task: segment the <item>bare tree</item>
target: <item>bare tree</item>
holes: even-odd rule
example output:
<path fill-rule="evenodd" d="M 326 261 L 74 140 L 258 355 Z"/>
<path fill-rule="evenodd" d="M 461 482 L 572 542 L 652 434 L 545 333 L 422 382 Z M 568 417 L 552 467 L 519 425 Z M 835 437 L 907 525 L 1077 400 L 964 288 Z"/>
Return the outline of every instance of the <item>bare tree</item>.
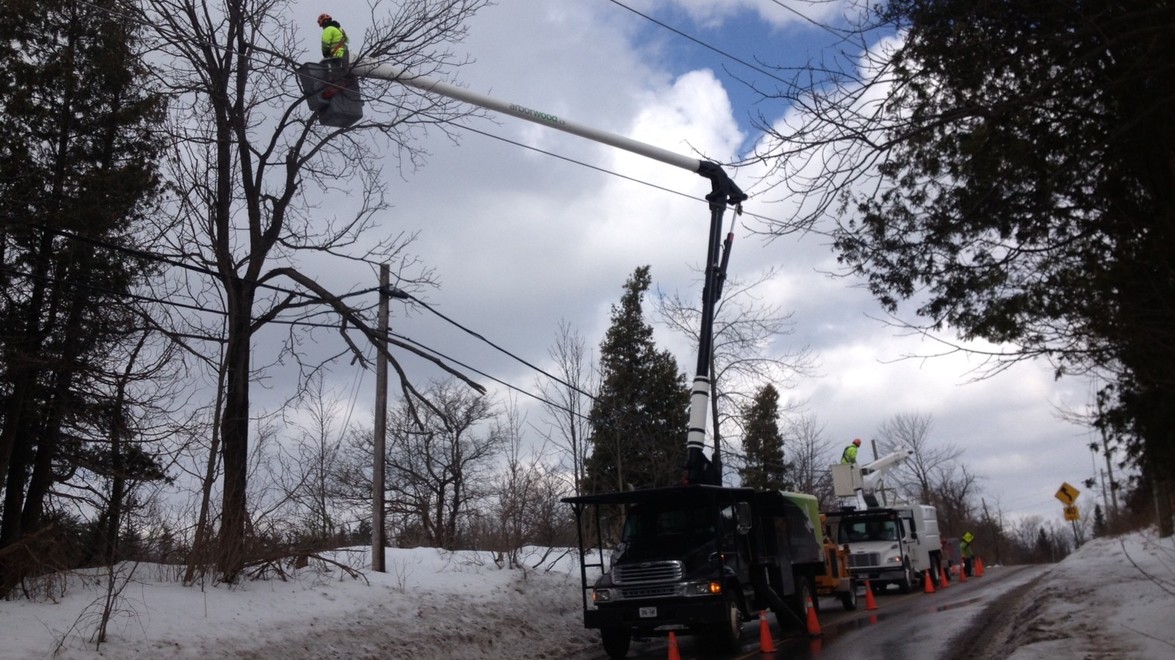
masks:
<path fill-rule="evenodd" d="M 721 447 L 725 428 L 731 428 L 733 435 L 740 422 L 740 410 L 749 404 L 762 383 L 771 383 L 783 390 L 792 385 L 796 378 L 811 373 L 812 357 L 807 347 L 796 350 L 781 351 L 777 343 L 780 339 L 793 333 L 792 315 L 764 302 L 756 288 L 774 278 L 775 270 L 769 270 L 749 283 L 731 279 L 725 283 L 726 294 L 715 306 L 712 359 L 710 367 L 712 394 L 710 398 L 711 420 L 716 448 Z M 657 318 L 661 324 L 697 342 L 699 338 L 701 309 L 699 301 L 684 298 L 678 293 L 668 294 L 658 291 L 656 300 Z"/>
<path fill-rule="evenodd" d="M 1034 556 L 1040 532 L 1045 519 L 1038 515 L 1029 515 L 1016 520 L 1006 529 L 1014 550 L 1011 555 L 1017 560 L 1026 562 L 1037 561 L 1048 561 L 1047 557 L 1043 559 Z"/>
<path fill-rule="evenodd" d="M 482 430 L 483 423 L 495 421 L 497 415 L 489 400 L 451 381 L 432 383 L 425 392 L 435 406 L 416 413 L 409 402 L 403 402 L 390 416 L 388 427 L 387 486 L 393 496 L 389 499 L 391 512 L 403 515 L 417 531 L 410 543 L 449 549 L 456 549 L 462 541 L 461 532 L 464 521 L 487 497 L 492 461 L 501 453 L 504 443 L 500 424 Z"/>
<path fill-rule="evenodd" d="M 591 406 L 591 393 L 595 387 L 592 375 L 591 358 L 585 340 L 565 321 L 560 321 L 555 345 L 549 349 L 548 354 L 554 365 L 553 372 L 557 380 L 539 380 L 537 386 L 543 397 L 542 405 L 552 429 L 542 433 L 545 438 L 563 450 L 566 461 L 563 467 L 571 473 L 572 488 L 578 495 L 584 479 L 584 466 L 589 448 L 587 443 L 590 435 L 589 413 Z"/>
<path fill-rule="evenodd" d="M 331 392 L 324 387 L 322 374 L 318 374 L 310 381 L 309 389 L 300 396 L 298 409 L 305 417 L 292 425 L 298 434 L 289 447 L 283 446 L 279 449 L 280 474 L 283 481 L 282 490 L 297 509 L 302 522 L 300 526 L 306 535 L 318 541 L 329 539 L 339 531 L 339 507 L 335 505 L 334 488 L 334 475 L 338 474 L 345 429 L 339 425 L 343 422 L 341 405 Z"/>
<path fill-rule="evenodd" d="M 565 545 L 568 538 L 567 531 L 570 515 L 559 499 L 570 491 L 570 484 L 559 478 L 553 466 L 545 462 L 545 444 L 528 451 L 524 441 L 523 428 L 525 420 L 512 402 L 496 422 L 497 434 L 503 441 L 505 464 L 495 480 L 493 502 L 489 510 L 486 526 L 490 535 L 487 548 L 498 552 L 502 566 L 523 567 L 523 550 L 528 546 L 540 546 L 545 549 L 532 563 L 542 563 L 555 546 Z"/>
<path fill-rule="evenodd" d="M 818 498 L 822 510 L 833 510 L 837 505 L 832 485 L 830 465 L 835 462 L 835 451 L 824 435 L 824 428 L 812 414 L 787 419 L 782 430 L 784 438 L 784 447 L 792 467 L 791 475 L 797 491 L 814 495 Z"/>
<path fill-rule="evenodd" d="M 944 535 L 959 536 L 976 521 L 976 498 L 979 490 L 976 477 L 962 463 L 955 463 L 944 467 L 937 476 L 932 498 L 926 502 L 933 502 L 937 509 L 939 522 Z M 990 532 L 998 531 L 994 527 Z"/>
<path fill-rule="evenodd" d="M 362 354 L 346 334 L 348 327 L 374 337 L 369 317 L 299 268 L 298 254 L 398 264 L 404 286 L 428 283 L 428 273 L 404 252 L 409 238 L 403 235 L 361 240 L 374 226 L 375 214 L 386 207 L 379 146 L 384 145 L 403 162 L 416 163 L 421 154 L 411 146 L 417 132 L 463 115 L 458 105 L 385 82 L 369 88 L 369 119 L 347 128 L 326 129 L 301 106 L 302 94 L 292 74 L 297 63 L 306 58 L 300 35 L 315 30 L 290 23 L 294 3 L 288 0 L 223 0 L 211 6 L 206 0 L 146 0 L 128 5 L 129 18 L 147 27 L 147 38 L 160 60 L 154 84 L 171 94 L 172 185 L 177 194 L 174 222 L 161 229 L 171 241 L 175 259 L 195 267 L 177 291 L 191 292 L 201 306 L 215 303 L 224 332 L 204 332 L 200 320 L 185 320 L 222 347 L 223 392 L 218 431 L 224 478 L 216 564 L 222 580 L 235 581 L 245 563 L 251 383 L 266 362 L 299 355 L 299 343 L 292 336 L 277 354 L 255 360 L 254 347 L 261 330 L 273 321 L 321 323 L 324 312 L 340 319 L 345 349 Z M 436 75 L 456 64 L 446 45 L 463 36 L 465 22 L 486 0 L 419 0 L 397 4 L 372 0 L 371 19 L 355 59 L 378 62 L 391 60 L 418 74 Z M 350 181 L 359 187 L 350 217 L 315 209 L 319 202 L 306 195 L 346 191 Z M 401 370 L 401 387 L 412 391 Z M 213 273 L 211 289 L 203 273 Z"/>
<path fill-rule="evenodd" d="M 931 438 L 932 416 L 919 413 L 898 413 L 882 424 L 877 432 L 883 452 L 905 447 L 914 453 L 894 470 L 894 477 L 888 485 L 897 488 L 899 496 L 912 501 L 931 504 L 935 504 L 937 488 L 957 466 L 962 450 L 953 444 L 937 442 Z"/>

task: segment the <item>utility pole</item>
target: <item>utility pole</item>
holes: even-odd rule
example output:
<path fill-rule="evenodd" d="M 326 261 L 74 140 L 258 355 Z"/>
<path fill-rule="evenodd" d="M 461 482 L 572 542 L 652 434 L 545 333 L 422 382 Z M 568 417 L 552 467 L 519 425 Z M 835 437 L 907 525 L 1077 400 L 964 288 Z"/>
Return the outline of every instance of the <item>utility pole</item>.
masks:
<path fill-rule="evenodd" d="M 387 396 L 388 365 L 387 360 L 388 341 L 389 291 L 390 276 L 388 263 L 380 265 L 380 280 L 379 291 L 375 405 L 372 502 L 372 571 L 385 572 L 384 531 L 384 497 Z"/>
<path fill-rule="evenodd" d="M 1111 450 L 1109 446 L 1107 434 L 1104 428 L 1101 430 L 1103 443 L 1103 452 L 1106 464 L 1106 474 L 1108 475 L 1109 487 L 1109 492 L 1112 504 L 1111 516 L 1116 517 L 1118 512 L 1118 505 L 1113 471 L 1111 457 Z"/>
<path fill-rule="evenodd" d="M 998 527 L 994 524 L 989 513 L 985 498 L 981 498 L 983 512 L 986 529 L 986 533 L 992 540 L 996 563 L 998 565 L 1002 564 L 1000 545 L 1000 538 L 1002 525 Z"/>

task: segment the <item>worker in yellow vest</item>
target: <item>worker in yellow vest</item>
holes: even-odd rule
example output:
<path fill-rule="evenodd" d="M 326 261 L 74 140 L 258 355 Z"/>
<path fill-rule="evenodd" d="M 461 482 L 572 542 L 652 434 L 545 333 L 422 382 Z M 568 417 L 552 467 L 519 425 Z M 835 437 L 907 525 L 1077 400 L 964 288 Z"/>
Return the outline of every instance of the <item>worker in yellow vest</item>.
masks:
<path fill-rule="evenodd" d="M 861 444 L 861 439 L 857 438 L 851 444 L 847 446 L 842 454 L 841 464 L 856 464 L 858 451 Z"/>
<path fill-rule="evenodd" d="M 322 54 L 324 59 L 336 60 L 345 65 L 349 60 L 348 38 L 341 25 L 328 14 L 319 14 L 317 23 L 323 30 L 321 42 L 322 46 Z"/>
<path fill-rule="evenodd" d="M 965 532 L 961 538 L 960 547 L 960 552 L 963 563 L 962 569 L 967 577 L 973 577 L 973 554 L 972 544 L 975 538 L 970 532 Z"/>

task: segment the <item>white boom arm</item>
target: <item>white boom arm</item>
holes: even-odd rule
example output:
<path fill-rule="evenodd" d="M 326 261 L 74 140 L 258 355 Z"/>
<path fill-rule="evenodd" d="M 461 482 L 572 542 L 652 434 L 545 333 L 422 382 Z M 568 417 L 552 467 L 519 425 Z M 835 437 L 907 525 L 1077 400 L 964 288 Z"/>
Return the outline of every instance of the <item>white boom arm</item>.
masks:
<path fill-rule="evenodd" d="M 903 449 L 888 454 L 870 463 L 860 466 L 864 493 L 874 493 L 884 477 L 913 454 L 913 450 Z"/>
<path fill-rule="evenodd" d="M 437 80 L 411 74 L 402 68 L 387 64 L 368 64 L 360 62 L 351 69 L 354 75 L 394 81 L 427 92 L 434 93 L 543 125 L 601 143 L 625 150 L 693 172 L 700 173 L 703 161 L 685 156 L 628 138 L 571 122 L 556 115 L 500 100 Z"/>
<path fill-rule="evenodd" d="M 536 123 L 643 156 L 690 171 L 710 179 L 713 191 L 706 196 L 711 212 L 711 217 L 696 374 L 691 391 L 685 482 L 690 483 L 706 483 L 721 485 L 721 459 L 716 445 L 712 461 L 704 456 L 710 385 L 709 374 L 714 310 L 724 281 L 733 234 L 728 234 L 725 243 L 721 243 L 721 219 L 728 204 L 741 214 L 741 203 L 748 198 L 717 163 L 688 157 L 625 137 L 572 122 L 553 114 L 502 101 L 440 81 L 412 74 L 401 68 L 387 63 L 377 64 L 360 61 L 350 69 L 353 76 L 377 78 L 397 82 L 429 93 L 433 93 Z"/>

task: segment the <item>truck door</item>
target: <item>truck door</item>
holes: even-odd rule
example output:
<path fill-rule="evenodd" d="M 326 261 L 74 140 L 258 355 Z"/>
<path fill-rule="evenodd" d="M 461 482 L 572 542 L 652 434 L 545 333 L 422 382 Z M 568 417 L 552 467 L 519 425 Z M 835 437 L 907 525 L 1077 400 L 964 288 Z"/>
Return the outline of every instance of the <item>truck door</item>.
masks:
<path fill-rule="evenodd" d="M 751 561 L 749 540 L 747 534 L 739 532 L 739 520 L 736 505 L 732 503 L 721 507 L 719 511 L 720 529 L 719 550 L 723 555 L 725 565 L 734 571 L 742 584 L 746 584 Z"/>

